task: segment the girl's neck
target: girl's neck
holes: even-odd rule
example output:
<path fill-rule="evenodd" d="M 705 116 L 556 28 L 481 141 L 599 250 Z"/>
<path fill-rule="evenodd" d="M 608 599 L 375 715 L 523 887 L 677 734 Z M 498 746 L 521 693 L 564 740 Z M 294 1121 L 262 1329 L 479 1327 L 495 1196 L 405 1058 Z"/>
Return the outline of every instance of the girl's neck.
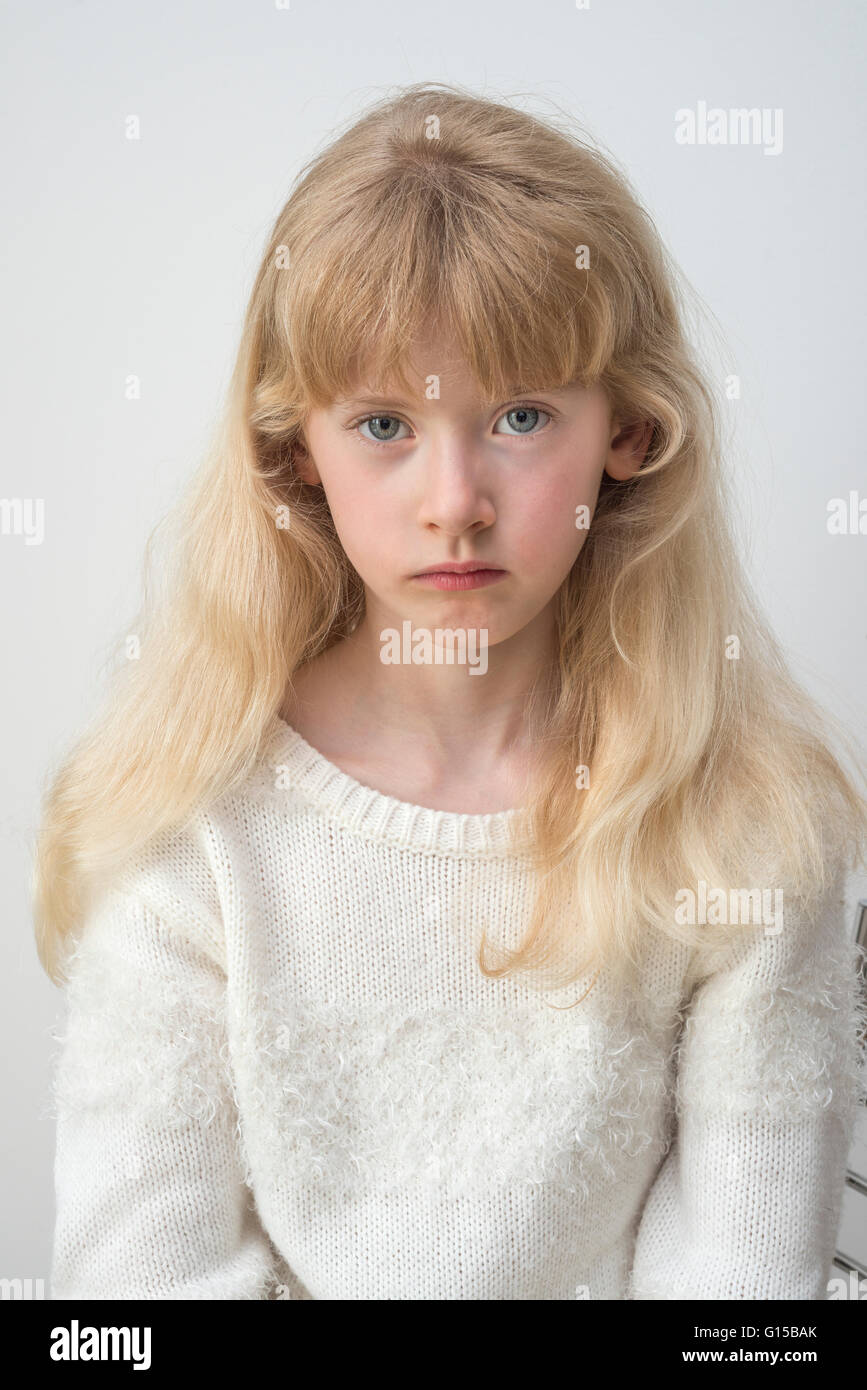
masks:
<path fill-rule="evenodd" d="M 460 665 L 382 664 L 362 621 L 353 634 L 297 670 L 280 712 L 282 718 L 323 756 L 354 778 L 404 802 L 476 815 L 511 809 L 526 802 L 533 756 L 526 716 L 527 697 L 535 674 L 532 670 L 521 681 L 517 664 L 500 659 L 479 676 Z"/>

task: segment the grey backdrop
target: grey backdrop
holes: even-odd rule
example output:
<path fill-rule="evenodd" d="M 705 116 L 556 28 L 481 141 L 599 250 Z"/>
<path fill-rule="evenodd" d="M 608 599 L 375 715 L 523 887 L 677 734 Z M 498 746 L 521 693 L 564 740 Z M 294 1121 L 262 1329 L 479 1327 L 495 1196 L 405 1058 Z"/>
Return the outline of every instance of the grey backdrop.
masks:
<path fill-rule="evenodd" d="M 441 0 L 435 5 L 177 0 L 139 5 L 7 1 L 2 13 L 4 182 L 3 497 L 44 500 L 44 536 L 34 545 L 11 523 L 0 537 L 3 597 L 5 796 L 0 815 L 6 906 L 1 943 L 4 1112 L 0 1278 L 47 1278 L 53 1218 L 53 1126 L 48 1113 L 49 1064 L 60 997 L 37 966 L 29 909 L 30 854 L 44 775 L 93 707 L 103 665 L 138 607 L 144 542 L 197 461 L 230 370 L 243 309 L 268 229 L 299 167 L 343 121 L 389 87 L 423 79 L 457 81 L 493 98 L 520 98 L 545 115 L 554 103 L 580 118 L 626 168 L 679 264 L 718 320 L 726 342 L 724 369 L 740 377 L 741 398 L 727 402 L 748 564 L 797 674 L 855 732 L 865 711 L 865 536 L 827 533 L 828 499 L 867 494 L 864 460 L 863 51 L 867 13 L 859 1 L 728 0 L 594 0 L 584 9 L 569 0 Z M 762 143 L 678 144 L 674 112 L 700 105 L 783 111 L 782 150 L 766 154 Z M 129 374 L 141 377 L 141 400 L 124 398 Z M 850 881 L 849 908 L 867 891 L 864 878 Z M 140 119 L 140 140 L 125 138 L 130 115 Z"/>

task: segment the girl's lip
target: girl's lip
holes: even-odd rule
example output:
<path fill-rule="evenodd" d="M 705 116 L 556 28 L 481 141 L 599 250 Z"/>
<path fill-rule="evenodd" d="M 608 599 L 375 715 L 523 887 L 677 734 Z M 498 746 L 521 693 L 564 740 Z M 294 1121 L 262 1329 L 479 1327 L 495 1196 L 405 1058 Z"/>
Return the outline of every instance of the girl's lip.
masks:
<path fill-rule="evenodd" d="M 491 565 L 485 562 L 473 560 L 462 562 L 445 562 L 440 566 L 433 566 L 419 573 L 424 574 L 445 572 L 464 573 L 480 570 L 501 570 L 502 567 Z"/>
<path fill-rule="evenodd" d="M 507 571 L 499 569 L 480 569 L 463 572 L 447 571 L 434 571 L 414 576 L 414 581 L 443 590 L 457 591 L 477 588 L 489 585 L 506 576 Z"/>

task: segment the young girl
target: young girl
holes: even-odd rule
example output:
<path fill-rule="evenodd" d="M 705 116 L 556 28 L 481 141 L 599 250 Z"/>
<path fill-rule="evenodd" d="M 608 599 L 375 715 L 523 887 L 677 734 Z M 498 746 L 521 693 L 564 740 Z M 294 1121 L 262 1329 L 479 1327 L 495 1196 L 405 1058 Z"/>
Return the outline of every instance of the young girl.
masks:
<path fill-rule="evenodd" d="M 55 1079 L 57 1127 L 54 1299 L 821 1299 L 826 1296 L 859 1086 L 859 1031 L 866 1021 L 843 906 L 844 874 L 864 848 L 865 802 L 832 753 L 822 714 L 795 685 L 738 567 L 720 456 L 716 393 L 685 336 L 675 276 L 651 222 L 615 165 L 573 132 L 446 84 L 419 84 L 377 104 L 306 168 L 276 222 L 252 294 L 224 418 L 206 466 L 185 501 L 169 584 L 136 625 L 107 707 L 52 781 L 37 852 L 37 933 L 41 960 L 70 1002 Z"/>

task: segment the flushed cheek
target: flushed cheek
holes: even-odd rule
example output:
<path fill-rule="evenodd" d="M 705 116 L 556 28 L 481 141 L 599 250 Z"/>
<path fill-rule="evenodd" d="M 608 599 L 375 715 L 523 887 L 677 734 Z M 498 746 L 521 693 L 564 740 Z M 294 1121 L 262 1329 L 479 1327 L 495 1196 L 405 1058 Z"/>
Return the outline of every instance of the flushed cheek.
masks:
<path fill-rule="evenodd" d="M 383 570 L 387 568 L 389 551 L 394 549 L 393 538 L 398 529 L 398 525 L 388 506 L 376 497 L 369 487 L 349 484 L 345 480 L 338 486 L 332 486 L 328 491 L 329 504 L 339 537 L 349 559 L 361 574 L 370 569 Z"/>
<path fill-rule="evenodd" d="M 354 514 L 348 528 L 350 534 L 341 537 L 349 558 L 362 577 L 376 587 L 383 590 L 400 581 L 407 569 L 407 537 L 410 533 L 406 527 L 396 523 L 381 511 L 369 510 Z"/>
<path fill-rule="evenodd" d="M 576 508 L 585 504 L 591 517 L 598 492 L 573 473 L 548 480 L 538 487 L 529 487 L 523 494 L 516 519 L 517 525 L 513 533 L 512 552 L 529 572 L 547 572 L 569 567 L 578 555 L 588 530 L 576 528 Z"/>

